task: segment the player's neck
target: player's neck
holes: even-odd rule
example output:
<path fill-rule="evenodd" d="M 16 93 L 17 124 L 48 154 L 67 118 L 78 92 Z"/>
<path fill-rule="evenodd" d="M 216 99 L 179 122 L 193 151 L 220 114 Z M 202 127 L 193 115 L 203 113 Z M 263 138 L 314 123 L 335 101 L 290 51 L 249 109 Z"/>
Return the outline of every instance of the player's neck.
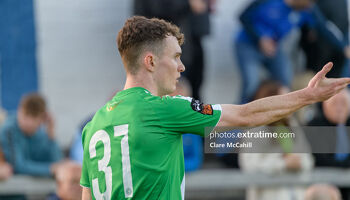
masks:
<path fill-rule="evenodd" d="M 146 89 L 154 95 L 158 95 L 158 93 L 157 88 L 153 82 L 154 81 L 150 78 L 144 77 L 146 76 L 141 77 L 135 76 L 127 76 L 126 82 L 124 88 L 124 90 L 135 87 L 141 87 Z"/>

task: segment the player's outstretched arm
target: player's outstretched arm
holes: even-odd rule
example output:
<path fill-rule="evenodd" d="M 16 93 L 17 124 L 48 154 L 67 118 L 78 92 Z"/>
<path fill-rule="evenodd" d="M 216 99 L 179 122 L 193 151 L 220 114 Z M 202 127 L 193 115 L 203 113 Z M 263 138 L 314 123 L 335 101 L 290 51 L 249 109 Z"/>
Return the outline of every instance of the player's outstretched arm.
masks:
<path fill-rule="evenodd" d="M 91 194 L 91 190 L 89 188 L 83 187 L 82 194 L 82 200 L 92 200 Z"/>
<path fill-rule="evenodd" d="M 346 87 L 350 82 L 350 78 L 337 78 L 333 79 L 324 77 L 332 68 L 333 64 L 330 62 L 324 66 L 322 70 L 317 73 L 310 81 L 306 88 L 283 95 L 273 96 L 261 99 L 242 105 L 234 105 L 226 104 L 222 105 L 222 116 L 218 126 L 253 127 L 271 123 L 287 116 L 304 106 L 321 101 L 325 100 L 336 94 Z"/>

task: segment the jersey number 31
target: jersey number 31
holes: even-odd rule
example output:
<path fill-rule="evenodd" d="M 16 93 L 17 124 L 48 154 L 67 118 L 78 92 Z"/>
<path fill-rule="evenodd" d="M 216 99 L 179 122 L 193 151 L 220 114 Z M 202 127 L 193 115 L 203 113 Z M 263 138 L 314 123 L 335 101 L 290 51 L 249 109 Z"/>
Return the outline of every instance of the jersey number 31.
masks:
<path fill-rule="evenodd" d="M 96 157 L 96 145 L 100 140 L 104 146 L 104 154 L 102 159 L 98 161 L 98 170 L 104 172 L 105 176 L 105 181 L 106 189 L 104 193 L 101 193 L 99 187 L 98 178 L 93 179 L 92 182 L 93 196 L 98 200 L 111 200 L 112 184 L 112 168 L 108 165 L 110 161 L 111 155 L 111 146 L 109 134 L 103 130 L 98 130 L 92 137 L 90 141 L 89 146 L 90 159 Z M 129 152 L 128 135 L 128 124 L 123 125 L 114 126 L 114 137 L 124 136 L 121 140 L 122 167 L 123 174 L 123 178 L 124 190 L 125 198 L 129 198 L 133 196 L 133 191 L 131 171 L 130 162 Z"/>

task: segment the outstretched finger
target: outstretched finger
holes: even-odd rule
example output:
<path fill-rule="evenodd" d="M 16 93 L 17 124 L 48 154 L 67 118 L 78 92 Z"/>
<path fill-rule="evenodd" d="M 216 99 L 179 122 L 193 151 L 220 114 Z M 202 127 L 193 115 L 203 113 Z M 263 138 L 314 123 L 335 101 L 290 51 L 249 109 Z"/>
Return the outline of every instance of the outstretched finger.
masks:
<path fill-rule="evenodd" d="M 336 90 L 335 94 L 339 93 L 340 92 L 346 88 L 347 86 L 347 84 L 342 84 L 344 85 L 339 85 L 334 88 L 335 92 Z"/>
<path fill-rule="evenodd" d="M 339 85 L 346 85 L 350 84 L 350 78 L 337 78 L 336 80 L 336 84 Z"/>
<path fill-rule="evenodd" d="M 310 82 L 309 85 L 310 87 L 314 87 L 318 81 L 319 82 L 321 79 L 325 78 L 326 74 L 332 69 L 333 65 L 333 63 L 332 62 L 328 62 L 322 69 L 322 70 L 317 73 Z"/>

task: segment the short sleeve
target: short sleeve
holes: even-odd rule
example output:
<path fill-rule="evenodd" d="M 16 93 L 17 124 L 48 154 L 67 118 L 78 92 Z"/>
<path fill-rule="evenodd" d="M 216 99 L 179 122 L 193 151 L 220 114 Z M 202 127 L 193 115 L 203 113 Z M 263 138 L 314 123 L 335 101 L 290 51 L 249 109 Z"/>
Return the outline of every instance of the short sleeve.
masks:
<path fill-rule="evenodd" d="M 205 135 L 205 128 L 208 127 L 214 128 L 220 120 L 221 114 L 221 106 L 218 104 L 213 105 L 209 104 L 205 104 L 201 102 L 190 97 L 178 96 L 164 96 L 155 104 L 154 111 L 159 118 L 159 123 L 168 131 L 175 133 L 190 133 L 197 134 L 203 136 Z"/>
<path fill-rule="evenodd" d="M 86 162 L 83 162 L 82 169 L 81 177 L 80 180 L 80 184 L 81 186 L 90 188 L 89 176 L 88 174 Z"/>
<path fill-rule="evenodd" d="M 81 171 L 80 185 L 84 187 L 90 188 L 90 183 L 89 179 L 88 166 L 86 160 L 88 159 L 87 157 L 89 154 L 88 153 L 84 151 L 83 157 L 82 172 Z M 84 148 L 84 139 L 82 139 L 82 142 Z M 82 138 L 84 138 L 84 134 L 83 133 Z"/>

